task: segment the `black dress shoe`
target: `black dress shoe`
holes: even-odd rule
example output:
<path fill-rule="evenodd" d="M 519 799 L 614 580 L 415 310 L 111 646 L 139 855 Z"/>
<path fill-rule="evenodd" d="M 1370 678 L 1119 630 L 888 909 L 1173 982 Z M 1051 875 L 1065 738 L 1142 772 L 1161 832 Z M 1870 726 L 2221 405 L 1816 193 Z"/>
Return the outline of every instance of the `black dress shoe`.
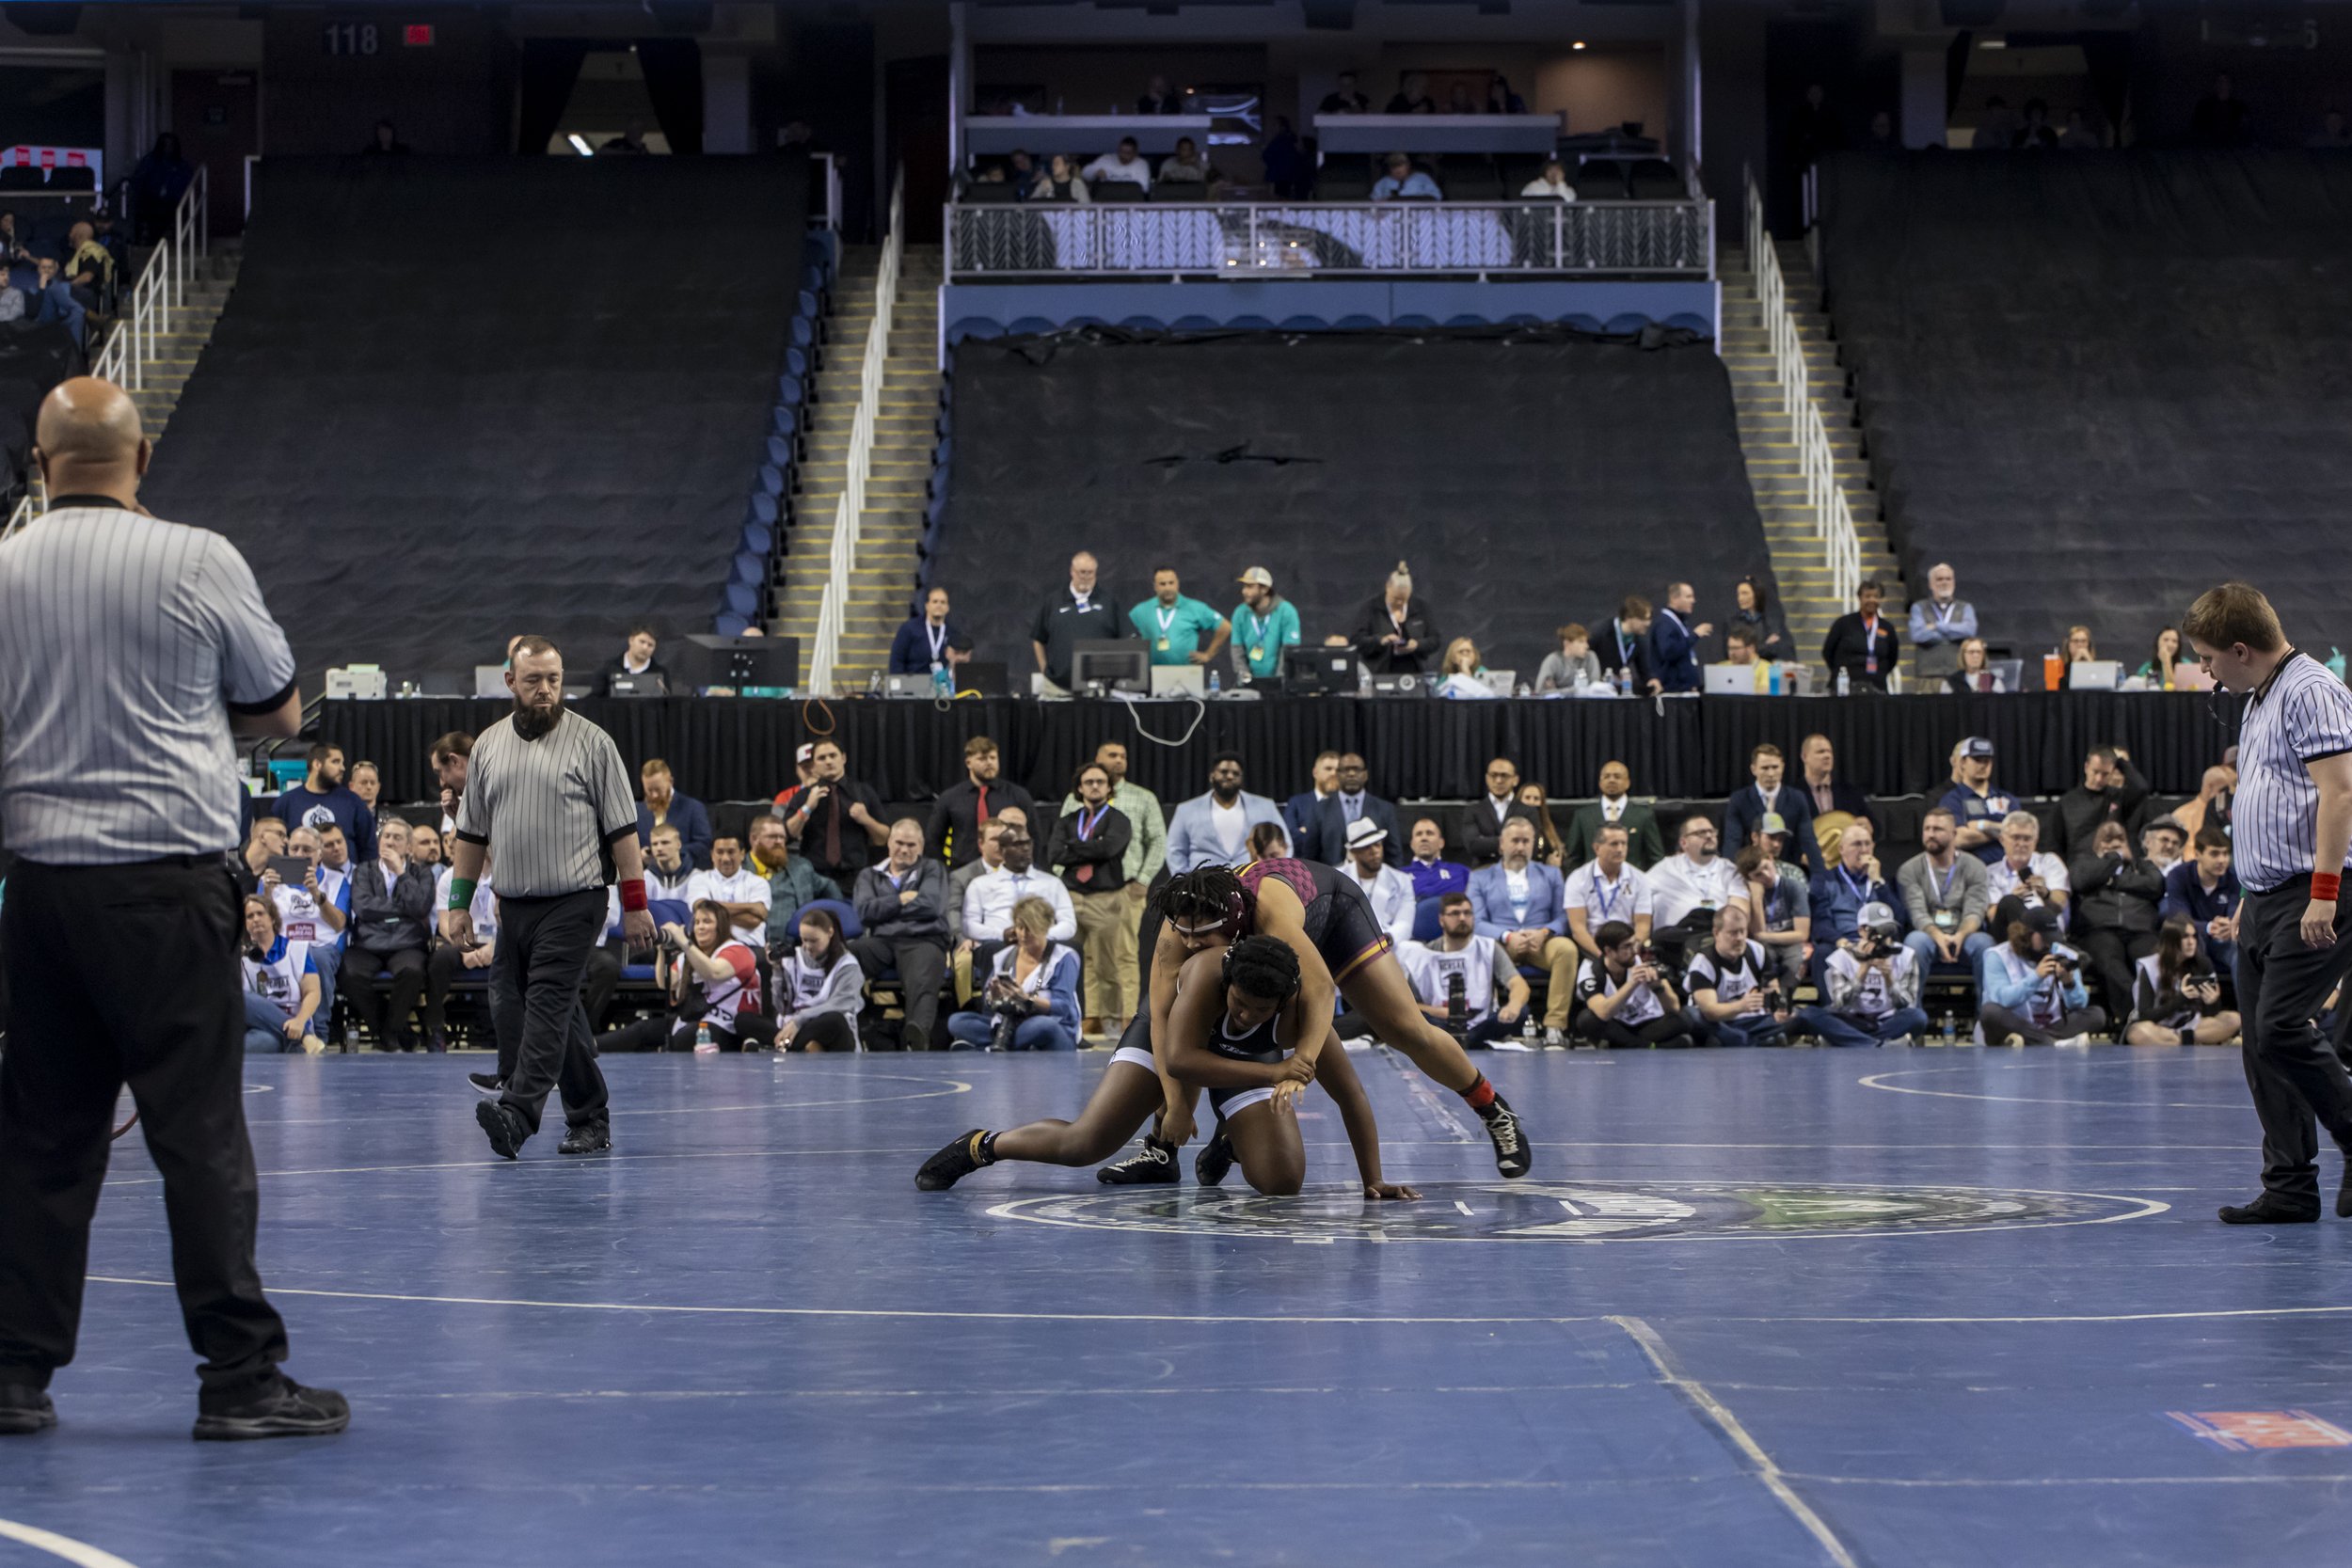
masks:
<path fill-rule="evenodd" d="M 202 1402 L 192 1434 L 198 1440 L 225 1441 L 333 1434 L 342 1432 L 349 1425 L 350 1410 L 344 1396 L 333 1390 L 308 1388 L 278 1373 L 265 1392 L 237 1403 L 207 1407 Z"/>
<path fill-rule="evenodd" d="M 56 1426 L 56 1418 L 51 1399 L 45 1391 L 26 1385 L 0 1385 L 0 1435 L 27 1434 Z"/>
<path fill-rule="evenodd" d="M 567 1155 L 590 1154 L 609 1151 L 612 1148 L 608 1121 L 600 1118 L 596 1121 L 569 1128 L 559 1145 L 559 1152 Z"/>
<path fill-rule="evenodd" d="M 520 1148 L 530 1135 L 530 1131 L 520 1115 L 499 1101 L 484 1101 L 477 1103 L 477 1120 L 484 1130 L 495 1153 L 508 1160 L 517 1159 Z"/>
<path fill-rule="evenodd" d="M 2296 1205 L 2266 1194 L 2248 1204 L 2240 1206 L 2222 1206 L 2217 1212 L 2221 1223 L 2233 1225 L 2266 1225 L 2316 1223 L 2321 1214 L 2316 1204 L 2307 1207 Z"/>
<path fill-rule="evenodd" d="M 2352 1219 L 2352 1154 L 2347 1154 L 2345 1171 L 2341 1182 L 2335 1203 L 2335 1212 L 2338 1218 Z"/>

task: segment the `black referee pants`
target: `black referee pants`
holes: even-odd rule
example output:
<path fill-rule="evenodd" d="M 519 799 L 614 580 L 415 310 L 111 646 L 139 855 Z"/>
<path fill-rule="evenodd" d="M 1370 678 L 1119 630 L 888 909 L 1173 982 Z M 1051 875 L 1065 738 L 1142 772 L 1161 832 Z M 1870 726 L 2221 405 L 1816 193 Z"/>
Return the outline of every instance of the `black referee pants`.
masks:
<path fill-rule="evenodd" d="M 116 866 L 54 867 L 19 861 L 9 878 L 0 927 L 8 984 L 8 1051 L 0 1062 L 0 1381 L 46 1386 L 55 1369 L 73 1359 L 87 1268 L 88 1230 L 106 1168 L 118 1092 L 130 1084 L 147 1147 L 162 1177 L 179 1303 L 205 1390 L 232 1402 L 262 1385 L 288 1353 L 284 1325 L 263 1295 L 254 1259 L 259 1187 L 243 1112 L 243 1016 L 236 944 L 241 935 L 237 884 L 217 856 Z"/>
<path fill-rule="evenodd" d="M 492 996 L 502 1053 L 509 1040 L 515 1042 L 515 1066 L 501 1098 L 536 1132 L 548 1092 L 560 1088 L 567 1123 L 576 1128 L 603 1120 L 607 1117 L 608 1089 L 596 1059 L 594 1039 L 580 992 L 589 953 L 602 938 L 608 899 L 602 887 L 549 897 L 501 896 L 497 958 L 493 965 Z"/>
<path fill-rule="evenodd" d="M 2314 1120 L 2352 1155 L 2352 1079 L 2315 1022 L 2330 990 L 2352 971 L 2352 903 L 2339 902 L 2333 946 L 2316 951 L 2304 945 L 2297 926 L 2311 896 L 2308 873 L 2264 894 L 2248 894 L 2243 902 L 2235 982 L 2244 1023 L 2243 1064 L 2249 1090 L 2264 1131 L 2264 1181 L 2265 1191 L 2297 1208 L 2316 1208 L 2319 1202 Z"/>

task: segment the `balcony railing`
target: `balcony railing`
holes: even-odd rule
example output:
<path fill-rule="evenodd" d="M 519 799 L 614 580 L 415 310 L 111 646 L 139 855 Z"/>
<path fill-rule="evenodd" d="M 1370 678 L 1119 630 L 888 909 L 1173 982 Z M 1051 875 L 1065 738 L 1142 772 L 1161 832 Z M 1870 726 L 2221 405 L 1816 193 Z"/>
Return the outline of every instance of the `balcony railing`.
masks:
<path fill-rule="evenodd" d="M 1696 201 L 1567 203 L 1539 200 L 1516 202 L 1243 203 L 950 204 L 946 209 L 947 269 L 955 278 L 1173 276 L 1244 277 L 1456 274 L 1708 278 L 1713 277 L 1713 204 Z"/>

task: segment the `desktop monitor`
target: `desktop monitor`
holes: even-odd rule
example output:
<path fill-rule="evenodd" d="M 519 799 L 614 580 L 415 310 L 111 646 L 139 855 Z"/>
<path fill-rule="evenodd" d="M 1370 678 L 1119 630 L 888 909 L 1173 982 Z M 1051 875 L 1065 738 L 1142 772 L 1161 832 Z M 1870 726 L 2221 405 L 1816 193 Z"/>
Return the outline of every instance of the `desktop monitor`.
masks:
<path fill-rule="evenodd" d="M 1082 694 L 1116 690 L 1146 695 L 1150 687 L 1149 653 L 1141 639 L 1081 640 L 1073 644 L 1071 689 Z"/>
<path fill-rule="evenodd" d="M 1283 650 L 1283 669 L 1286 689 L 1295 693 L 1320 693 L 1355 692 L 1358 683 L 1357 660 L 1352 648 L 1311 647 L 1294 646 Z"/>
<path fill-rule="evenodd" d="M 800 648 L 797 637 L 733 637 L 711 634 L 696 634 L 664 645 L 664 657 L 675 686 L 691 693 L 717 687 L 737 691 L 785 691 L 799 685 Z"/>

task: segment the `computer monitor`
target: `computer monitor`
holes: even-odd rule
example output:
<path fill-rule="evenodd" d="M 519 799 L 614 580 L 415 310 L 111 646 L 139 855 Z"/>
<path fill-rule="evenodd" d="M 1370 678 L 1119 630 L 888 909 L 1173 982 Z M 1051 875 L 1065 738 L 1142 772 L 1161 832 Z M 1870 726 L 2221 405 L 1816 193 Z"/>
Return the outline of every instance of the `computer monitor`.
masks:
<path fill-rule="evenodd" d="M 1293 646 L 1284 650 L 1284 678 L 1289 690 L 1298 693 L 1353 692 L 1357 687 L 1356 657 L 1351 648 Z"/>
<path fill-rule="evenodd" d="M 1149 653 L 1141 639 L 1081 640 L 1073 643 L 1071 688 L 1074 693 L 1089 693 L 1098 689 L 1147 694 L 1150 687 Z"/>
<path fill-rule="evenodd" d="M 673 688 L 691 694 L 711 687 L 738 691 L 786 691 L 799 685 L 800 649 L 797 637 L 733 637 L 711 634 L 695 634 L 664 646 L 665 660 L 673 678 Z"/>
<path fill-rule="evenodd" d="M 955 668 L 955 685 L 959 695 L 973 694 L 987 697 L 1002 697 L 1009 694 L 1009 666 L 1005 662 L 968 660 Z"/>

